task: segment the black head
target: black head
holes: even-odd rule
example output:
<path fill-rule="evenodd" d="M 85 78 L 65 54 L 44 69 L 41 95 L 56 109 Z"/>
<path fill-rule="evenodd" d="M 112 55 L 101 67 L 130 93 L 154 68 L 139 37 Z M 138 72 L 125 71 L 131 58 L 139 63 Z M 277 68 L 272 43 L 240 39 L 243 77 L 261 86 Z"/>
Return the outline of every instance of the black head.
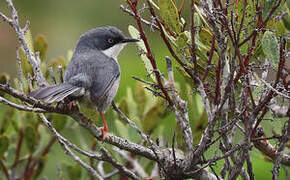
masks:
<path fill-rule="evenodd" d="M 106 26 L 108 27 L 102 27 L 93 29 L 87 32 L 82 35 L 81 36 L 78 42 L 76 50 L 92 49 L 105 50 L 106 50 L 118 44 L 130 42 L 137 42 L 138 40 L 136 39 L 126 38 L 123 34 L 118 28 L 110 26 Z"/>

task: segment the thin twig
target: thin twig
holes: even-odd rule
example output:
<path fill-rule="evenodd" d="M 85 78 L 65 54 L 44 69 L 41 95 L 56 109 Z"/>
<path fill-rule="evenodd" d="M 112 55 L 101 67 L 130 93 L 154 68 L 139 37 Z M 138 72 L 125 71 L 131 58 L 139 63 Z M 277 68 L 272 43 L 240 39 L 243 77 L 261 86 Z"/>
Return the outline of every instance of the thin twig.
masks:
<path fill-rule="evenodd" d="M 68 155 L 69 155 L 78 163 L 84 168 L 92 175 L 96 178 L 102 180 L 103 178 L 91 167 L 82 160 L 72 152 L 69 148 L 68 141 L 64 141 L 64 139 L 55 129 L 52 125 L 46 118 L 43 114 L 39 114 L 42 120 L 42 121 L 46 126 L 57 138 L 57 139 L 61 146 L 65 151 Z"/>
<path fill-rule="evenodd" d="M 277 156 L 274 162 L 274 166 L 272 170 L 272 179 L 274 180 L 278 180 L 279 177 L 280 165 L 283 155 L 283 151 L 285 148 L 290 139 L 290 117 L 287 122 L 284 125 L 284 133 L 281 140 L 280 147 L 279 147 L 277 152 Z"/>
<path fill-rule="evenodd" d="M 159 30 L 158 26 L 157 26 L 154 24 L 142 18 L 140 18 L 142 23 L 143 23 L 147 25 L 151 28 L 154 28 L 155 30 Z M 135 17 L 135 14 L 130 10 L 122 5 L 120 5 L 120 9 L 124 12 L 131 16 Z"/>
<path fill-rule="evenodd" d="M 148 176 L 148 175 L 143 168 L 138 162 L 137 160 L 132 158 L 123 151 L 120 149 L 116 147 L 113 147 L 113 150 L 118 153 L 118 154 L 129 162 L 133 165 L 134 169 L 138 175 L 142 177 L 143 178 L 149 177 Z"/>
<path fill-rule="evenodd" d="M 11 25 L 15 31 L 19 41 L 33 69 L 33 71 L 35 74 L 36 80 L 39 86 L 43 86 L 47 85 L 46 81 L 41 71 L 40 65 L 40 61 L 38 60 L 36 56 L 30 48 L 29 50 L 29 47 L 26 41 L 25 37 L 25 33 L 29 24 L 28 22 L 23 30 L 22 27 L 21 29 L 18 19 L 18 14 L 12 2 L 12 0 L 6 0 L 7 3 L 12 15 L 12 18 L 10 19 L 5 16 L 2 14 L 0 14 L 0 15 L 2 18 L 3 19 Z"/>
<path fill-rule="evenodd" d="M 16 104 L 0 96 L 0 103 L 4 104 L 17 109 L 19 110 L 32 112 L 43 113 L 47 112 L 48 111 L 38 108 L 33 108 L 29 107 Z"/>
<path fill-rule="evenodd" d="M 114 159 L 113 158 L 110 154 L 105 148 L 101 148 L 101 150 L 103 154 L 105 159 L 106 159 L 108 160 L 106 161 L 110 163 L 122 173 L 131 178 L 135 180 L 141 180 L 140 176 L 139 178 L 138 176 L 128 169 L 123 165 L 122 165 Z"/>
<path fill-rule="evenodd" d="M 18 70 L 19 82 L 19 86 L 20 90 L 23 94 L 24 90 L 23 92 L 23 78 L 22 65 L 19 53 L 19 49 L 17 50 L 16 51 L 16 57 L 18 65 Z"/>
<path fill-rule="evenodd" d="M 290 99 L 290 96 L 287 95 L 280 92 L 276 89 L 273 87 L 268 83 L 262 79 L 260 79 L 261 82 L 266 85 L 266 86 L 277 94 L 283 97 L 284 98 Z M 289 93 L 290 95 L 290 92 Z"/>
<path fill-rule="evenodd" d="M 56 79 L 54 75 L 54 73 L 52 67 L 49 67 L 49 70 L 50 76 L 54 84 L 57 84 Z"/>

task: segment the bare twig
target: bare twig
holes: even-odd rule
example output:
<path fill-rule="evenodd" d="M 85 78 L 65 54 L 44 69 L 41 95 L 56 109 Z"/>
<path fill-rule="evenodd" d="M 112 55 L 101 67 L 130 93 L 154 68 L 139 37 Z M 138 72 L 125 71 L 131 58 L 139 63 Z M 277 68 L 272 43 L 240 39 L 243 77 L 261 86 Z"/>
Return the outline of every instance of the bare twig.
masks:
<path fill-rule="evenodd" d="M 63 83 L 64 82 L 63 75 L 63 67 L 62 66 L 58 66 L 59 74 L 60 82 Z"/>
<path fill-rule="evenodd" d="M 18 65 L 18 70 L 19 82 L 19 86 L 20 90 L 23 94 L 24 91 L 23 90 L 23 78 L 22 65 L 21 60 L 19 54 L 19 50 L 16 50 L 16 57 Z"/>
<path fill-rule="evenodd" d="M 56 79 L 54 75 L 54 73 L 52 67 L 49 67 L 49 70 L 50 76 L 54 84 L 57 84 Z"/>
<path fill-rule="evenodd" d="M 187 150 L 189 153 L 193 153 L 194 149 L 193 148 L 193 140 L 192 131 L 190 125 L 188 113 L 187 103 L 179 96 L 175 88 L 174 77 L 173 73 L 172 64 L 170 59 L 168 56 L 166 57 L 168 76 L 169 81 L 168 84 L 169 84 L 171 89 L 172 89 L 171 94 L 173 102 L 174 103 L 173 110 L 175 114 L 175 116 L 178 121 L 178 123 L 183 133 L 185 142 L 186 144 Z M 165 80 L 164 80 L 165 82 L 167 81 Z"/>
<path fill-rule="evenodd" d="M 102 154 L 103 152 L 104 157 L 106 160 L 106 161 L 110 163 L 122 173 L 123 173 L 129 177 L 135 180 L 137 180 L 142 179 L 136 175 L 124 166 L 120 164 L 120 163 L 113 159 L 113 158 L 110 154 L 105 148 L 101 148 Z"/>
<path fill-rule="evenodd" d="M 135 170 L 137 174 L 143 178 L 144 178 L 148 177 L 147 173 L 144 171 L 143 167 L 139 164 L 137 160 L 132 158 L 123 151 L 120 149 L 116 147 L 115 147 L 112 149 L 116 152 L 122 157 L 128 161 L 133 165 L 134 169 L 134 172 Z"/>
<path fill-rule="evenodd" d="M 19 110 L 32 112 L 43 113 L 48 111 L 38 108 L 33 108 L 25 106 L 19 105 L 8 100 L 0 96 L 0 103 L 5 104 L 11 107 L 15 108 Z"/>
<path fill-rule="evenodd" d="M 7 3 L 10 9 L 12 16 L 11 20 L 1 13 L 0 15 L 4 21 L 8 22 L 13 28 L 15 31 L 19 41 L 33 69 L 33 71 L 35 74 L 36 80 L 39 86 L 44 86 L 47 84 L 45 79 L 41 71 L 40 66 L 40 62 L 35 55 L 31 49 L 29 49 L 28 45 L 25 38 L 25 32 L 27 31 L 29 23 L 27 23 L 23 30 L 22 27 L 21 29 L 18 19 L 18 14 L 11 0 L 6 0 Z"/>
<path fill-rule="evenodd" d="M 284 125 L 284 133 L 281 140 L 280 145 L 280 146 L 277 151 L 277 156 L 274 162 L 274 166 L 272 170 L 272 179 L 274 180 L 278 180 L 280 168 L 280 163 L 282 160 L 283 155 L 283 151 L 285 148 L 290 139 L 290 117 L 287 122 Z"/>
<path fill-rule="evenodd" d="M 91 167 L 82 160 L 72 152 L 69 148 L 68 141 L 64 141 L 65 139 L 60 135 L 46 118 L 43 114 L 39 114 L 42 120 L 42 121 L 46 126 L 57 138 L 57 139 L 61 146 L 65 151 L 69 155 L 78 163 L 84 168 L 92 175 L 96 178 L 100 180 L 104 178 L 102 177 Z"/>
<path fill-rule="evenodd" d="M 127 122 L 131 127 L 135 129 L 140 136 L 147 142 L 153 146 L 154 146 L 155 150 L 156 149 L 158 148 L 156 144 L 151 140 L 150 140 L 148 135 L 144 134 L 137 126 L 136 124 L 127 117 L 126 116 L 116 105 L 113 101 L 112 105 L 113 109 L 119 114 L 121 118 Z"/>
<path fill-rule="evenodd" d="M 143 23 L 150 27 L 151 28 L 155 28 L 153 29 L 159 30 L 158 26 L 157 26 L 154 24 L 153 24 L 150 22 L 142 18 L 140 18 L 142 23 Z M 124 12 L 131 16 L 135 17 L 134 13 L 130 10 L 122 5 L 120 5 L 120 9 Z"/>
<path fill-rule="evenodd" d="M 284 98 L 289 99 L 290 101 L 290 96 L 286 94 L 284 94 L 280 92 L 276 89 L 273 87 L 268 83 L 264 80 L 262 79 L 260 79 L 261 82 L 266 85 L 266 86 L 277 94 L 283 97 Z M 289 95 L 290 93 L 290 92 L 288 93 Z"/>

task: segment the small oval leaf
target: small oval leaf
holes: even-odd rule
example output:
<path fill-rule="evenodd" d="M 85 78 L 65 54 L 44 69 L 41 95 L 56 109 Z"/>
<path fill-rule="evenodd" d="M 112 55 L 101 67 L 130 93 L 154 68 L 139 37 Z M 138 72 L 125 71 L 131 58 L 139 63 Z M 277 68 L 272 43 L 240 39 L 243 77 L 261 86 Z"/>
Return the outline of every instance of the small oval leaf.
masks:
<path fill-rule="evenodd" d="M 36 147 L 37 141 L 37 136 L 36 132 L 34 128 L 30 126 L 28 126 L 25 128 L 24 135 L 26 136 L 24 136 L 26 143 L 26 145 L 30 153 L 33 153 Z"/>
<path fill-rule="evenodd" d="M 74 165 L 67 165 L 66 168 L 67 173 L 69 177 L 69 179 L 73 180 L 77 180 L 81 179 L 82 173 L 80 165 L 76 164 Z"/>
<path fill-rule="evenodd" d="M 0 138 L 0 159 L 8 149 L 9 145 L 9 138 L 7 136 L 1 135 Z"/>
<path fill-rule="evenodd" d="M 149 59 L 148 59 L 146 55 L 147 51 L 144 43 L 141 39 L 138 43 L 137 41 L 136 43 L 138 47 L 141 52 L 139 53 L 142 55 L 140 55 L 143 62 L 146 70 L 147 72 L 154 81 L 155 79 L 155 77 L 152 72 L 153 72 L 153 68 Z M 132 38 L 139 39 L 140 39 L 140 35 L 139 31 L 134 27 L 135 26 L 129 25 L 128 30 Z"/>
<path fill-rule="evenodd" d="M 34 50 L 35 52 L 39 52 L 40 54 L 40 59 L 43 61 L 45 59 L 47 52 L 47 50 L 48 46 L 46 37 L 42 34 L 40 34 L 36 36 L 34 40 Z"/>
<path fill-rule="evenodd" d="M 178 34 L 181 32 L 181 26 L 179 17 L 178 12 L 178 10 L 175 4 L 172 0 L 159 0 L 158 3 L 160 10 L 160 15 L 162 19 L 163 19 L 165 24 L 172 30 Z"/>
<path fill-rule="evenodd" d="M 264 34 L 262 41 L 262 48 L 266 58 L 277 68 L 280 56 L 278 40 L 277 39 L 273 33 L 269 31 L 266 31 Z"/>

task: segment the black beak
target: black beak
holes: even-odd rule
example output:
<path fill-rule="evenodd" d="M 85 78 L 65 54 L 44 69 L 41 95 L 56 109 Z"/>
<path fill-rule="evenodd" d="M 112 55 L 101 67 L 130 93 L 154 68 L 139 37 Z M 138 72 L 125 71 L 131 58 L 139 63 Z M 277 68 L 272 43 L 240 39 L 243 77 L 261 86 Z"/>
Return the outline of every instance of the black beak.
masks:
<path fill-rule="evenodd" d="M 121 41 L 123 43 L 134 42 L 138 42 L 139 40 L 138 39 L 130 38 L 126 38 Z"/>

